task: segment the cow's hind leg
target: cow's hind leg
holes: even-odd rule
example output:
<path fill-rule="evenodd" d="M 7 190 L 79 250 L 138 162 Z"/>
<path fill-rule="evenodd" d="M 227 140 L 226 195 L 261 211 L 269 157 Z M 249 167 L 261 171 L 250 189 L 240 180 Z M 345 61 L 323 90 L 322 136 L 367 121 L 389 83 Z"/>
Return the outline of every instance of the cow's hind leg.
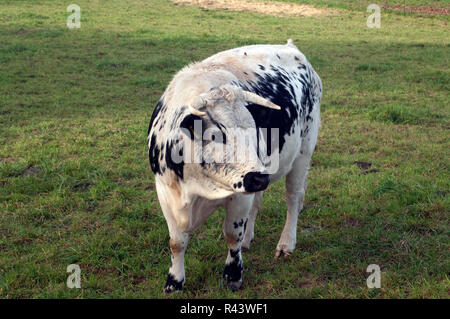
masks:
<path fill-rule="evenodd" d="M 307 169 L 305 165 L 309 165 L 308 159 L 304 157 L 300 157 L 295 160 L 293 168 L 286 177 L 287 205 L 287 213 L 285 225 L 276 249 L 276 258 L 283 256 L 286 258 L 291 254 L 295 247 L 298 215 L 303 205 L 303 201 L 305 193 Z"/>
<path fill-rule="evenodd" d="M 275 258 L 282 256 L 286 258 L 291 254 L 295 247 L 296 241 L 298 214 L 303 208 L 303 204 L 306 190 L 307 180 L 307 176 L 310 165 L 311 158 L 315 147 L 318 131 L 318 125 L 314 125 L 307 136 L 303 138 L 300 153 L 294 162 L 292 169 L 286 177 L 287 205 L 288 210 L 285 225 L 276 249 Z"/>
<path fill-rule="evenodd" d="M 263 194 L 263 191 L 255 193 L 255 194 L 252 206 L 249 215 L 244 236 L 242 243 L 242 251 L 247 251 L 250 247 L 251 241 L 253 240 L 254 236 L 254 229 L 256 217 L 260 206 Z"/>
<path fill-rule="evenodd" d="M 223 275 L 224 280 L 230 287 L 234 291 L 240 288 L 242 284 L 243 265 L 241 253 L 241 247 L 242 241 L 245 231 L 249 213 L 253 203 L 254 195 L 252 194 L 249 195 L 237 194 L 229 197 L 225 207 L 227 211 L 223 227 L 225 239 L 228 245 L 228 254 Z"/>

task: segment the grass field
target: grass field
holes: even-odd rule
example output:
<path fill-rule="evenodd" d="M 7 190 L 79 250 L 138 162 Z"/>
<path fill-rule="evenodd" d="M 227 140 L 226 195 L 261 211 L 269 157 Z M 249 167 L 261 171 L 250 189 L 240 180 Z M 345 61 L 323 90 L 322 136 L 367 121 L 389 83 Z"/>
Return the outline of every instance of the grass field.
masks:
<path fill-rule="evenodd" d="M 450 49 L 448 17 L 405 15 L 381 12 L 381 29 L 367 29 L 365 8 L 349 11 L 340 5 L 340 15 L 317 17 L 275 17 L 247 12 L 203 10 L 193 6 L 174 6 L 170 1 L 150 0 L 75 1 L 81 8 L 81 29 L 66 28 L 67 1 L 3 1 L 0 5 L 0 296 L 4 298 L 214 298 L 450 298 L 449 191 L 450 126 L 449 115 Z M 218 211 L 192 236 L 186 257 L 187 282 L 184 293 L 165 297 L 162 292 L 170 262 L 168 230 L 159 206 L 147 157 L 146 132 L 152 110 L 174 73 L 187 63 L 205 58 L 216 52 L 237 46 L 260 43 L 283 43 L 291 37 L 322 78 L 324 89 L 321 132 L 309 176 L 305 210 L 299 219 L 297 248 L 289 260 L 274 262 L 273 255 L 285 221 L 284 182 L 275 183 L 265 194 L 255 229 L 255 243 L 244 255 L 244 289 L 234 293 L 220 286 L 227 249 L 222 233 L 223 211 Z M 67 289 L 66 266 L 77 263 L 82 271 L 81 289 Z M 382 268 L 381 288 L 369 290 L 366 285 L 368 264 L 377 264 Z M 431 3 L 441 6 L 449 1 L 414 1 L 419 4 Z"/>

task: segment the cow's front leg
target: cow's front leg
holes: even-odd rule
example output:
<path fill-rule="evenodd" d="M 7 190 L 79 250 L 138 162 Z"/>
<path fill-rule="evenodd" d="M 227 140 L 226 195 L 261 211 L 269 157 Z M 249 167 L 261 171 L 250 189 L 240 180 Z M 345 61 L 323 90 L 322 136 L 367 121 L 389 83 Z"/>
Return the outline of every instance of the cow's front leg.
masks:
<path fill-rule="evenodd" d="M 161 191 L 162 187 L 157 187 L 158 195 L 160 202 L 168 227 L 170 239 L 169 241 L 171 253 L 171 265 L 165 286 L 164 287 L 164 292 L 169 293 L 182 290 L 185 282 L 184 256 L 187 248 L 189 237 L 189 233 L 187 232 L 186 221 L 189 222 L 189 218 L 184 218 L 188 213 L 181 211 L 170 205 L 168 200 L 164 200 L 171 194 L 165 189 L 165 192 Z"/>
<path fill-rule="evenodd" d="M 243 265 L 241 251 L 242 240 L 244 235 L 250 209 L 253 203 L 254 195 L 252 194 L 249 195 L 237 194 L 229 197 L 226 206 L 227 213 L 223 227 L 225 239 L 228 245 L 228 252 L 223 275 L 224 280 L 233 291 L 238 290 L 242 284 Z"/>
<path fill-rule="evenodd" d="M 255 222 L 261 202 L 263 194 L 263 191 L 262 191 L 255 193 L 255 194 L 252 206 L 249 215 L 248 221 L 244 235 L 244 237 L 242 243 L 242 249 L 244 252 L 250 248 L 251 241 L 253 240 L 254 236 L 254 230 Z"/>
<path fill-rule="evenodd" d="M 189 237 L 187 233 L 177 230 L 170 230 L 170 239 L 171 261 L 171 265 L 166 283 L 164 287 L 164 292 L 169 293 L 183 290 L 185 282 L 185 275 L 184 258 L 185 252 L 187 248 Z"/>

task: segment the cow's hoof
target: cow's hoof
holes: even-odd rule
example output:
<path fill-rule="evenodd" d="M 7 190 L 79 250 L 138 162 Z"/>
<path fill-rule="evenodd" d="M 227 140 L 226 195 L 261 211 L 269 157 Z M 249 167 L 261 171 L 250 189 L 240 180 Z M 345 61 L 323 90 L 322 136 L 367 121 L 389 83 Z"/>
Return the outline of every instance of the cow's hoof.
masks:
<path fill-rule="evenodd" d="M 244 235 L 244 238 L 242 242 L 241 248 L 241 252 L 242 251 L 244 252 L 249 250 L 252 242 L 253 242 L 253 239 L 247 239 Z"/>
<path fill-rule="evenodd" d="M 182 289 L 177 289 L 176 287 L 169 285 L 171 286 L 165 286 L 164 290 L 164 294 L 169 294 L 178 292 L 182 292 Z"/>
<path fill-rule="evenodd" d="M 232 292 L 234 292 L 240 289 L 241 289 L 242 285 L 242 280 L 233 282 L 229 281 L 228 280 L 227 282 L 225 277 L 224 279 L 226 283 L 227 284 L 225 284 L 228 289 L 231 289 Z M 221 281 L 220 288 L 224 287 L 223 281 Z"/>
<path fill-rule="evenodd" d="M 242 271 L 243 270 L 239 269 L 239 275 L 237 275 L 237 272 L 233 273 L 232 272 L 229 276 L 227 273 L 227 270 L 230 270 L 226 268 L 223 278 L 228 288 L 229 288 L 234 292 L 240 289 L 242 285 Z"/>
<path fill-rule="evenodd" d="M 239 282 L 229 282 L 228 285 L 232 292 L 236 292 L 237 290 L 241 289 L 242 285 L 242 281 L 237 281 Z"/>
<path fill-rule="evenodd" d="M 174 292 L 181 292 L 183 289 L 184 284 L 184 280 L 179 281 L 175 279 L 173 275 L 169 273 L 164 289 L 164 293 L 167 294 Z"/>
<path fill-rule="evenodd" d="M 290 258 L 291 253 L 283 250 L 277 250 L 275 254 L 275 259 L 280 259 L 282 257 L 286 260 Z"/>

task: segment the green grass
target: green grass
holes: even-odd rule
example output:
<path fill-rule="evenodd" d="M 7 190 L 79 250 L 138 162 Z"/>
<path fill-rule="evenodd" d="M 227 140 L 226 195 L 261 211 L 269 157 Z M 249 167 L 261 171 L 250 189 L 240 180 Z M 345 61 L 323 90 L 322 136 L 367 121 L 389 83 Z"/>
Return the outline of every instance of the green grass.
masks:
<path fill-rule="evenodd" d="M 227 251 L 221 228 L 224 212 L 219 210 L 192 236 L 186 258 L 187 281 L 184 293 L 166 298 L 218 297 L 243 298 L 252 297 L 369 298 L 449 298 L 449 136 L 449 42 L 447 19 L 383 13 L 381 29 L 367 29 L 364 15 L 344 10 L 338 16 L 309 18 L 277 17 L 241 12 L 203 10 L 192 6 L 173 6 L 169 1 L 78 1 L 82 11 L 81 29 L 71 31 L 65 26 L 67 2 L 61 1 L 24 1 L 3 1 L 0 5 L 0 281 L 0 298 L 56 298 L 161 297 L 170 261 L 167 227 L 159 206 L 147 157 L 146 138 L 147 125 L 153 108 L 174 73 L 185 64 L 228 48 L 255 43 L 283 43 L 291 37 L 310 60 L 322 79 L 324 90 L 321 131 L 308 181 L 305 212 L 300 216 L 297 248 L 289 261 L 273 262 L 273 256 L 285 219 L 284 182 L 276 183 L 266 192 L 256 226 L 255 241 L 250 251 L 244 254 L 245 272 L 244 290 L 234 293 L 219 286 Z M 80 265 L 82 272 L 82 289 L 67 289 L 66 284 L 66 267 L 73 263 Z M 366 286 L 368 264 L 379 264 L 382 270 L 381 289 L 369 290 Z M 372 164 L 369 170 L 360 169 L 354 161 L 364 161 Z"/>

